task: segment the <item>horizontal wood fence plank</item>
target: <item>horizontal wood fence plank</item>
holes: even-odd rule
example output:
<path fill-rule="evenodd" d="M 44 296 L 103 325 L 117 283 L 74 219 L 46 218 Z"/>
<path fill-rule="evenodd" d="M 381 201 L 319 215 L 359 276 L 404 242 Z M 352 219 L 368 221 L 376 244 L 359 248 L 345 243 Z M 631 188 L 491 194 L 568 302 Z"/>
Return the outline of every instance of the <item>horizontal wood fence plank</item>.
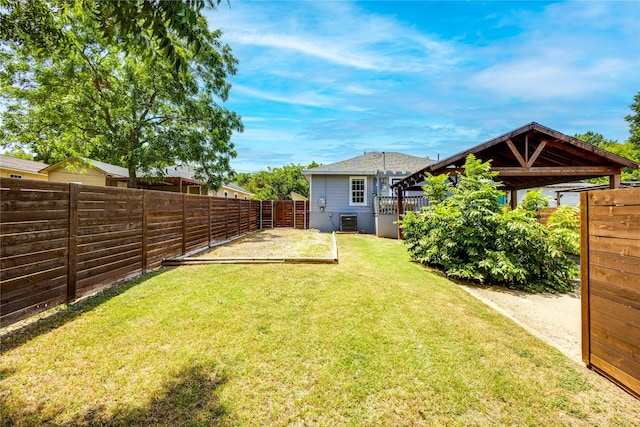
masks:
<path fill-rule="evenodd" d="M 603 360 L 607 360 L 610 365 L 613 366 L 631 376 L 635 378 L 640 378 L 640 363 L 637 362 L 616 351 L 612 348 L 604 345 L 596 340 L 592 340 L 591 351 L 593 356 L 595 356 Z"/>
<path fill-rule="evenodd" d="M 0 287 L 2 291 L 0 294 L 0 300 L 3 306 L 11 301 L 21 300 L 42 292 L 62 286 L 66 286 L 66 269 L 60 275 L 38 281 L 25 279 L 21 281 L 17 280 L 10 283 L 2 283 Z"/>
<path fill-rule="evenodd" d="M 141 253 L 142 247 L 142 243 L 138 241 L 126 245 L 108 246 L 100 250 L 97 249 L 89 251 L 85 250 L 78 250 L 78 263 L 79 263 L 96 259 L 105 259 L 116 254 L 129 254 L 133 252 Z"/>
<path fill-rule="evenodd" d="M 633 239 L 637 240 L 640 239 L 640 222 L 610 221 L 589 221 L 589 235 L 612 237 L 623 237 L 627 239 Z"/>
<path fill-rule="evenodd" d="M 67 247 L 63 247 L 55 250 L 51 250 L 35 252 L 30 252 L 26 254 L 15 255 L 10 257 L 3 255 L 0 259 L 0 269 L 8 269 L 16 266 L 33 264 L 34 263 L 45 262 L 51 259 L 63 258 L 67 259 Z"/>
<path fill-rule="evenodd" d="M 630 273 L 636 275 L 640 274 L 640 257 L 626 256 L 602 252 L 591 251 L 590 256 L 590 265 L 602 266 Z"/>
<path fill-rule="evenodd" d="M 116 233 L 112 234 L 102 234 L 103 239 L 87 243 L 82 242 L 82 240 L 78 238 L 78 254 L 80 254 L 103 250 L 110 248 L 119 247 L 124 248 L 130 245 L 135 244 L 140 247 L 143 245 L 139 235 L 131 235 L 131 233 L 124 234 Z M 114 239 L 113 234 L 117 234 Z"/>
<path fill-rule="evenodd" d="M 24 244 L 64 238 L 68 236 L 68 229 L 55 229 L 49 230 L 37 231 L 26 233 L 3 235 L 0 236 L 0 243 L 2 248 L 5 248 Z"/>
<path fill-rule="evenodd" d="M 597 341 L 602 345 L 615 351 L 636 362 L 640 362 L 640 346 L 633 342 L 617 336 L 604 329 L 594 325 L 591 330 L 593 339 Z"/>
<path fill-rule="evenodd" d="M 90 277 L 79 280 L 77 285 L 78 287 L 77 292 L 79 298 L 99 291 L 131 278 L 135 277 L 141 274 L 141 269 L 131 268 L 130 265 L 122 268 L 105 273 L 98 274 Z"/>
<path fill-rule="evenodd" d="M 91 268 L 84 269 L 78 268 L 77 277 L 78 282 L 84 279 L 94 276 L 99 276 L 105 273 L 109 274 L 113 274 L 116 270 L 121 269 L 136 268 L 141 270 L 142 264 L 140 255 L 136 254 L 133 258 L 120 259 L 114 262 L 107 262 Z"/>
<path fill-rule="evenodd" d="M 621 255 L 640 257 L 640 239 L 636 240 L 635 239 L 621 238 L 602 236 L 590 236 L 589 243 L 590 249 L 594 251 L 611 253 Z"/>
<path fill-rule="evenodd" d="M 44 230 L 68 229 L 68 220 L 66 217 L 65 219 L 32 221 L 26 222 L 22 222 L 0 223 L 0 234 L 4 235 L 13 234 L 34 232 Z"/>
<path fill-rule="evenodd" d="M 592 280 L 593 288 L 590 295 L 594 296 L 598 296 L 607 300 L 628 306 L 640 311 L 640 291 L 627 289 L 621 286 L 616 286 L 616 284 L 611 282 L 599 281 L 594 279 Z M 619 283 L 619 285 L 623 285 L 626 283 Z M 640 275 L 636 277 L 640 280 Z"/>
<path fill-rule="evenodd" d="M 57 250 L 61 248 L 67 248 L 68 239 L 66 238 L 52 240 L 36 242 L 12 246 L 2 248 L 3 256 L 8 256 L 8 257 L 26 254 L 30 254 L 30 253 L 48 250 Z"/>
<path fill-rule="evenodd" d="M 620 385 L 640 399 L 640 380 L 631 376 L 612 365 L 605 360 L 593 355 L 592 358 L 593 366 L 612 380 Z"/>
<path fill-rule="evenodd" d="M 41 260 L 34 263 L 23 264 L 10 268 L 3 268 L 0 272 L 0 280 L 5 281 L 25 276 L 28 276 L 43 271 L 66 266 L 67 260 L 61 257 L 45 260 Z"/>
<path fill-rule="evenodd" d="M 35 305 L 42 304 L 43 301 L 48 301 L 56 299 L 66 296 L 66 282 L 59 281 L 57 282 L 58 286 L 40 290 L 29 294 L 23 298 L 10 301 L 2 304 L 3 313 L 5 311 L 10 313 L 12 312 L 21 310 Z"/>
<path fill-rule="evenodd" d="M 0 188 L 5 189 L 12 189 L 12 191 L 22 191 L 37 190 L 49 192 L 64 192 L 69 190 L 69 184 L 35 180 L 22 179 L 0 178 Z"/>
<path fill-rule="evenodd" d="M 48 281 L 53 281 L 58 279 L 58 278 L 66 276 L 67 272 L 67 266 L 66 265 L 59 267 L 46 270 L 42 270 L 32 274 L 20 276 L 20 277 L 9 280 L 1 280 L 0 283 L 4 299 L 4 294 L 11 295 L 15 295 L 14 291 L 20 290 L 28 286 L 37 286 L 42 283 L 46 283 Z"/>
<path fill-rule="evenodd" d="M 61 200 L 54 198 L 47 200 L 12 200 L 5 198 L 0 201 L 0 208 L 4 215 L 4 212 L 29 211 L 36 209 L 51 210 L 66 210 L 68 207 L 68 200 Z"/>
<path fill-rule="evenodd" d="M 608 314 L 610 317 L 626 323 L 637 329 L 640 327 L 637 323 L 638 318 L 637 317 L 638 310 L 633 307 L 633 306 L 623 303 L 616 302 L 595 294 L 590 295 L 590 303 L 593 310 Z"/>
<path fill-rule="evenodd" d="M 590 205 L 595 206 L 626 205 L 633 205 L 637 206 L 640 205 L 640 199 L 637 197 L 640 192 L 638 188 L 631 188 L 627 189 L 606 190 L 596 191 L 592 191 L 588 192 L 588 200 Z"/>
<path fill-rule="evenodd" d="M 604 313 L 600 311 L 591 309 L 591 328 L 596 327 L 608 331 L 608 333 L 632 342 L 640 342 L 640 329 L 636 326 L 611 316 L 611 313 Z"/>
<path fill-rule="evenodd" d="M 590 219 L 597 221 L 625 221 L 640 222 L 640 209 L 638 209 L 638 205 L 627 205 L 619 206 L 616 205 L 612 206 L 591 206 L 590 211 Z"/>
<path fill-rule="evenodd" d="M 13 312 L 5 311 L 1 311 L 2 315 L 0 318 L 0 327 L 4 327 L 28 318 L 64 303 L 66 300 L 66 290 L 63 295 L 59 295 L 49 299 L 45 300 L 40 299 L 31 306 Z"/>
<path fill-rule="evenodd" d="M 1 216 L 2 222 L 17 222 L 34 221 L 64 219 L 68 219 L 68 210 L 36 210 L 34 211 L 3 211 Z"/>

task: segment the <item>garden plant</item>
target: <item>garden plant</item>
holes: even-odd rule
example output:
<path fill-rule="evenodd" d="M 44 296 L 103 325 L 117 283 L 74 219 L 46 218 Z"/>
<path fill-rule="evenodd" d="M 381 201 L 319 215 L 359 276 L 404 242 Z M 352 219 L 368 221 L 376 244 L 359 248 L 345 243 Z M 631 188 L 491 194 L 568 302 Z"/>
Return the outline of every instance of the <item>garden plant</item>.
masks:
<path fill-rule="evenodd" d="M 537 211 L 520 208 L 513 210 L 501 205 L 502 191 L 498 190 L 497 172 L 491 171 L 490 162 L 483 162 L 471 154 L 466 159 L 464 170 L 455 186 L 451 183 L 448 175 L 428 176 L 424 192 L 431 203 L 417 213 L 408 212 L 400 223 L 412 258 L 424 264 L 444 270 L 448 276 L 483 283 L 498 284 L 531 292 L 563 292 L 573 290 L 573 281 L 578 272 L 574 262 L 565 255 L 561 238 L 554 238 L 552 232 L 536 220 Z"/>

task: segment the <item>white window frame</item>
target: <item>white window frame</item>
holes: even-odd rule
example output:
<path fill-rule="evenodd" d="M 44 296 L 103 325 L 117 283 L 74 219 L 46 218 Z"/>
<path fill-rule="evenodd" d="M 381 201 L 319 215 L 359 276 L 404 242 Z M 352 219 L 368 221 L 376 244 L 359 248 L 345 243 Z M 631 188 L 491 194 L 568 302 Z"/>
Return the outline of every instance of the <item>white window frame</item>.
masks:
<path fill-rule="evenodd" d="M 367 206 L 367 193 L 368 181 L 366 176 L 349 176 L 349 206 Z M 353 182 L 356 180 L 362 180 L 364 184 L 363 193 L 363 202 L 354 202 L 354 197 Z"/>

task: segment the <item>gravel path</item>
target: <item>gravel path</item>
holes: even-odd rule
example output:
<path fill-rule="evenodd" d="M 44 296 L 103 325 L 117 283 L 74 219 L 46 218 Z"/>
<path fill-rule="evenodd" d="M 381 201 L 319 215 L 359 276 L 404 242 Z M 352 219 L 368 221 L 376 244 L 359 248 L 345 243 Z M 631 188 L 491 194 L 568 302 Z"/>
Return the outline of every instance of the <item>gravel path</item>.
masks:
<path fill-rule="evenodd" d="M 561 294 L 531 294 L 520 291 L 511 290 L 497 286 L 476 286 L 459 284 L 463 289 L 480 300 L 513 320 L 527 330 L 558 349 L 573 360 L 582 364 L 581 353 L 581 311 L 580 288 L 573 293 Z"/>

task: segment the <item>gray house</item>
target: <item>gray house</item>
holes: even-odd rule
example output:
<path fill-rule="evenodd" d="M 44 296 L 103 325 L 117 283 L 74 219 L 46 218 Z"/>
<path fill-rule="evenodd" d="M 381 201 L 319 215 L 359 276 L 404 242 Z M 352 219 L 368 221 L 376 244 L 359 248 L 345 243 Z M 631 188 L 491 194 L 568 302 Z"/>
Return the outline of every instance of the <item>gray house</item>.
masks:
<path fill-rule="evenodd" d="M 435 162 L 427 157 L 417 157 L 395 152 L 369 152 L 357 157 L 307 170 L 302 172 L 310 184 L 310 227 L 326 232 L 337 231 L 359 231 L 386 237 L 395 237 L 398 227 L 392 224 L 397 218 L 397 203 L 391 185 L 415 171 L 422 169 Z M 407 197 L 415 196 L 416 204 L 422 195 L 421 191 L 414 194 L 406 194 Z M 391 224 L 391 230 L 382 230 Z M 385 215 L 385 221 L 381 221 L 381 215 Z"/>

